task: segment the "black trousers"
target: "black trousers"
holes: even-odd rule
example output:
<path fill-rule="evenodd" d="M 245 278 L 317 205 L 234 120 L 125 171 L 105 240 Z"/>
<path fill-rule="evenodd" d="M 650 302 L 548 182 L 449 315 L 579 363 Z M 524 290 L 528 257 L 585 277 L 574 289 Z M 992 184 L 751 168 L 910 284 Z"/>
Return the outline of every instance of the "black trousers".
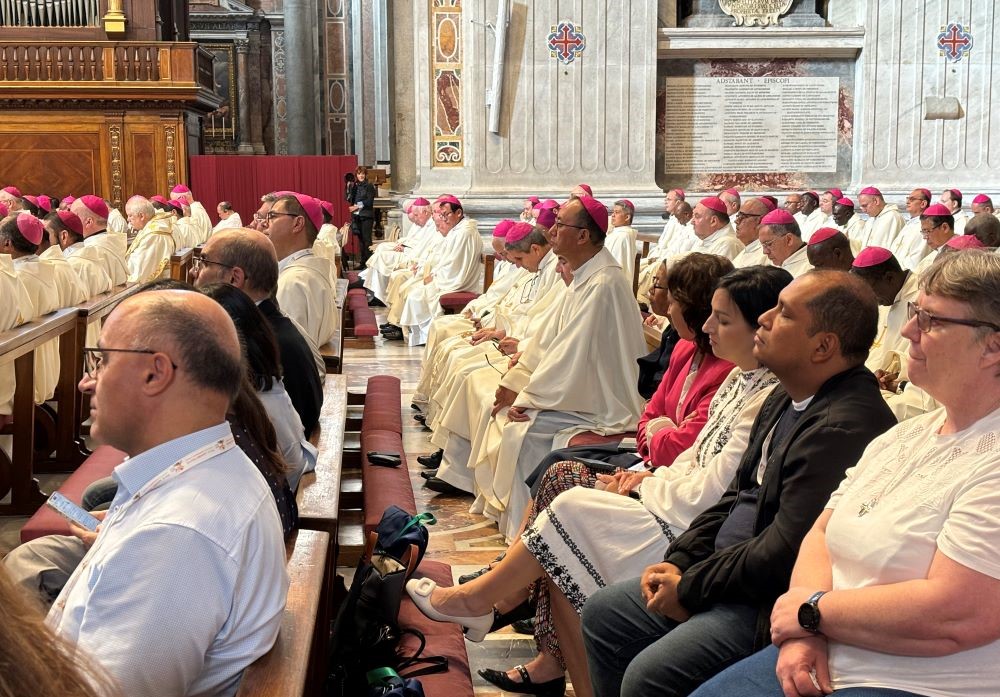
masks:
<path fill-rule="evenodd" d="M 361 267 L 363 267 L 372 253 L 370 249 L 372 241 L 374 222 L 374 218 L 354 216 L 354 226 L 359 231 L 360 239 L 360 259 Z"/>

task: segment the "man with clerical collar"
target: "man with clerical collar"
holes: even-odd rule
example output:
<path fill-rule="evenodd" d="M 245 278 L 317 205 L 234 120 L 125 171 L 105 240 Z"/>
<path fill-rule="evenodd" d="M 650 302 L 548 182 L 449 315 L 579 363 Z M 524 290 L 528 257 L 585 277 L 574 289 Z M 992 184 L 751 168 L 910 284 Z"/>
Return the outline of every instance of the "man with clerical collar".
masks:
<path fill-rule="evenodd" d="M 984 194 L 980 193 L 973 198 L 971 205 L 973 216 L 982 214 L 993 215 L 997 215 L 992 201 L 990 197 Z"/>
<path fill-rule="evenodd" d="M 813 269 L 808 260 L 806 245 L 800 235 L 799 227 L 794 218 L 785 210 L 777 209 L 762 217 L 758 234 L 763 251 L 772 264 L 783 268 L 796 278 Z"/>
<path fill-rule="evenodd" d="M 578 184 L 571 189 L 570 194 L 570 198 L 579 198 L 583 196 L 588 196 L 593 197 L 593 189 L 587 184 Z"/>
<path fill-rule="evenodd" d="M 741 205 L 741 199 L 739 191 L 734 188 L 730 188 L 719 194 L 719 199 L 722 200 L 726 207 L 727 216 L 734 217 L 740 209 Z"/>
<path fill-rule="evenodd" d="M 907 269 L 915 269 L 920 262 L 930 251 L 923 238 L 920 227 L 920 217 L 931 202 L 931 192 L 924 188 L 917 188 L 910 192 L 906 200 L 906 210 L 910 217 L 900 231 L 896 238 L 895 246 L 890 250 L 901 266 Z"/>
<path fill-rule="evenodd" d="M 20 190 L 14 186 L 8 186 L 0 189 L 0 202 L 7 208 L 8 214 L 18 214 L 24 210 L 24 202 Z"/>
<path fill-rule="evenodd" d="M 817 269 L 823 269 L 841 271 L 850 271 L 854 260 L 849 241 L 845 234 L 832 227 L 824 227 L 815 231 L 807 245 L 807 258 L 811 266 Z"/>
<path fill-rule="evenodd" d="M 706 197 L 700 201 L 693 210 L 692 221 L 694 232 L 699 241 L 690 251 L 719 255 L 731 260 L 743 250 L 744 246 L 739 240 L 733 230 L 725 204 L 718 197 Z"/>
<path fill-rule="evenodd" d="M 226 283 L 242 290 L 258 307 L 272 328 L 278 345 L 284 386 L 303 425 L 305 438 L 309 438 L 317 427 L 323 400 L 322 381 L 319 367 L 325 375 L 322 358 L 317 348 L 313 348 L 305 337 L 305 332 L 291 319 L 282 313 L 274 299 L 278 282 L 278 264 L 275 248 L 262 232 L 241 228 L 218 231 L 205 243 L 200 254 L 194 258 L 192 267 L 193 285 L 200 288 L 216 283 Z"/>
<path fill-rule="evenodd" d="M 759 227 L 761 219 L 774 208 L 759 198 L 748 198 L 742 204 L 733 221 L 736 229 L 736 235 L 740 242 L 744 244 L 744 248 L 733 260 L 734 267 L 739 268 L 765 264 L 767 260 L 758 237 Z"/>
<path fill-rule="evenodd" d="M 100 256 L 114 287 L 124 284 L 128 278 L 128 268 L 125 257 L 128 246 L 127 239 L 124 234 L 108 232 L 107 227 L 109 209 L 104 200 L 94 195 L 85 195 L 74 200 L 69 210 L 81 220 L 85 247 L 94 249 Z"/>
<path fill-rule="evenodd" d="M 802 207 L 801 211 L 805 218 L 800 224 L 800 230 L 803 241 L 808 242 L 812 234 L 823 225 L 826 219 L 826 214 L 821 210 L 820 206 L 819 195 L 814 191 L 803 192 L 801 196 Z"/>
<path fill-rule="evenodd" d="M 964 228 L 969 216 L 962 209 L 962 192 L 957 189 L 946 189 L 941 193 L 938 203 L 948 208 L 954 220 L 953 232 L 958 235 L 964 234 Z"/>
<path fill-rule="evenodd" d="M 149 200 L 141 196 L 133 196 L 126 203 L 126 216 L 129 224 L 137 233 L 127 251 L 125 257 L 129 269 L 128 282 L 145 283 L 169 276 L 169 261 L 177 246 L 172 233 L 173 223 L 173 212 L 157 211 Z"/>
<path fill-rule="evenodd" d="M 862 189 L 859 195 L 859 203 L 862 211 L 869 216 L 865 226 L 861 244 L 862 248 L 870 246 L 879 246 L 890 249 L 895 245 L 897 236 L 905 223 L 895 204 L 887 204 L 880 190 L 872 185 Z"/>
<path fill-rule="evenodd" d="M 184 210 L 178 217 L 188 219 L 192 230 L 192 241 L 200 244 L 209 238 L 212 233 L 213 227 L 211 220 L 204 206 L 199 202 L 194 200 L 193 193 L 190 188 L 183 184 L 178 184 L 171 189 L 170 199 L 179 202 Z"/>
<path fill-rule="evenodd" d="M 786 196 L 783 206 L 783 209 L 793 216 L 796 221 L 800 224 L 804 223 L 805 217 L 801 210 L 802 206 L 802 196 L 797 193 L 791 193 Z"/>
<path fill-rule="evenodd" d="M 606 236 L 605 245 L 622 267 L 623 274 L 630 285 L 633 281 L 635 268 L 635 257 L 637 253 L 637 231 L 631 226 L 634 214 L 634 204 L 629 200 L 623 199 L 617 201 L 613 204 L 610 221 L 611 227 Z"/>
<path fill-rule="evenodd" d="M 432 220 L 432 206 L 426 198 L 418 197 L 406 208 L 406 215 L 411 225 L 411 230 L 404 239 L 399 241 L 394 245 L 390 243 L 378 245 L 366 263 L 367 267 L 358 275 L 363 279 L 365 288 L 371 291 L 378 300 L 384 303 L 388 298 L 388 284 L 392 273 L 419 259 L 430 246 L 438 242 L 440 237 Z"/>
<path fill-rule="evenodd" d="M 830 226 L 832 222 L 833 210 L 834 203 L 839 199 L 843 197 L 843 193 L 841 189 L 837 188 L 832 188 L 823 192 L 820 196 L 820 209 L 826 217 L 821 226 Z"/>
<path fill-rule="evenodd" d="M 123 301 L 105 320 L 99 348 L 91 349 L 92 366 L 79 385 L 90 397 L 91 437 L 123 452 L 129 457 L 113 471 L 118 490 L 85 558 L 76 568 L 49 611 L 47 625 L 105 669 L 126 694 L 136 697 L 159 695 L 234 695 L 243 669 L 271 648 L 279 629 L 288 587 L 282 526 L 268 485 L 257 468 L 236 445 L 226 415 L 243 375 L 239 337 L 228 314 L 212 299 L 189 291 L 158 291 L 138 294 Z"/>
<path fill-rule="evenodd" d="M 925 209 L 920 218 L 921 222 L 921 233 L 930 251 L 920 262 L 915 270 L 918 275 L 922 273 L 935 261 L 941 249 L 955 234 L 955 220 L 949 209 L 943 204 L 933 204 Z"/>
<path fill-rule="evenodd" d="M 856 212 L 855 204 L 852 199 L 843 196 L 834 203 L 833 220 L 837 228 L 847 236 L 851 243 L 852 251 L 856 253 L 860 251 L 865 227 L 864 223 Z"/>
<path fill-rule="evenodd" d="M 275 192 L 279 195 L 266 214 L 263 232 L 273 244 L 279 263 L 276 297 L 280 309 L 300 326 L 315 346 L 321 347 L 333 338 L 339 326 L 339 314 L 336 302 L 336 291 L 331 281 L 330 261 L 313 253 L 312 248 L 323 220 L 319 201 L 310 196 L 293 192 Z"/>

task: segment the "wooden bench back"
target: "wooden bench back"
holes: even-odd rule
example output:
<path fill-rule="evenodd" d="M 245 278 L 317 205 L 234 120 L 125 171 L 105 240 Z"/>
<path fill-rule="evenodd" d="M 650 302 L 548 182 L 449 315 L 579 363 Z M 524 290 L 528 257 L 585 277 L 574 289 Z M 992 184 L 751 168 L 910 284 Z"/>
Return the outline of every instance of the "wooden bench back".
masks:
<path fill-rule="evenodd" d="M 195 252 L 193 248 L 184 248 L 174 253 L 170 258 L 170 279 L 190 283 L 190 273 L 193 257 Z"/>
<path fill-rule="evenodd" d="M 495 255 L 492 253 L 484 253 L 481 258 L 481 260 L 484 265 L 484 279 L 483 294 L 487 291 L 492 284 L 494 279 Z"/>

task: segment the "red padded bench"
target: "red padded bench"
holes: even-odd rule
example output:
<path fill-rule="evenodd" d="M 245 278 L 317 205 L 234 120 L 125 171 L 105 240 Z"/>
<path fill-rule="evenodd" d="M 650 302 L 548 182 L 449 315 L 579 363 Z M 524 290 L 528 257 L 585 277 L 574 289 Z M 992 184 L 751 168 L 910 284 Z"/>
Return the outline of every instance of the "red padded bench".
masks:
<path fill-rule="evenodd" d="M 414 515 L 417 511 L 406 458 L 402 445 L 401 384 L 398 377 L 387 375 L 369 377 L 366 389 L 361 425 L 362 497 L 365 536 L 377 526 L 385 509 L 393 503 Z M 399 467 L 394 468 L 370 464 L 366 456 L 368 451 L 399 452 L 402 461 Z"/>
<path fill-rule="evenodd" d="M 467 304 L 478 297 L 479 293 L 467 292 L 444 293 L 440 298 L 439 302 L 445 314 L 456 314 L 464 309 Z"/>
<path fill-rule="evenodd" d="M 87 487 L 99 479 L 110 476 L 114 468 L 126 458 L 124 453 L 107 446 L 100 446 L 70 475 L 58 491 L 75 503 L 79 504 Z M 22 543 L 47 535 L 70 535 L 69 523 L 63 517 L 47 506 L 43 504 L 21 529 L 20 538 Z"/>

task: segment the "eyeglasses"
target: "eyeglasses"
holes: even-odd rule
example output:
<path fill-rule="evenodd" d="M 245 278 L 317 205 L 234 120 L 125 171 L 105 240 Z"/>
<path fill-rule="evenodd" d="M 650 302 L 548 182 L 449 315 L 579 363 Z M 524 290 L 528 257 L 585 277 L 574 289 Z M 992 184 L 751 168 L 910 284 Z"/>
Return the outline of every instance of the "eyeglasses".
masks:
<path fill-rule="evenodd" d="M 764 214 L 750 214 L 741 212 L 737 212 L 734 217 L 734 221 L 737 223 L 742 222 L 742 220 L 749 218 L 761 218 Z"/>
<path fill-rule="evenodd" d="M 563 227 L 587 231 L 589 228 L 568 224 L 557 220 L 555 224 L 556 227 Z"/>
<path fill-rule="evenodd" d="M 207 259 L 201 255 L 192 256 L 192 269 L 196 270 L 200 269 L 202 265 L 217 265 L 226 268 L 231 269 L 235 268 L 235 266 Z"/>
<path fill-rule="evenodd" d="M 162 352 L 149 349 L 130 349 L 108 348 L 95 348 L 83 347 L 85 374 L 91 379 L 96 380 L 100 372 L 104 365 L 103 354 L 114 352 L 142 354 L 154 355 Z M 178 366 L 171 361 L 172 368 L 177 370 Z"/>
<path fill-rule="evenodd" d="M 765 242 L 761 241 L 761 246 L 763 250 L 768 251 L 771 249 L 774 244 L 787 235 L 780 235 L 769 241 Z"/>
<path fill-rule="evenodd" d="M 908 319 L 917 318 L 917 327 L 923 333 L 929 333 L 935 322 L 940 323 L 947 323 L 972 327 L 987 327 L 994 331 L 1000 332 L 1000 325 L 984 321 L 944 317 L 935 315 L 911 302 L 907 303 L 907 315 Z"/>
<path fill-rule="evenodd" d="M 654 282 L 650 287 L 650 290 L 664 290 L 664 291 L 668 290 L 668 286 L 664 286 L 658 285 Z"/>
<path fill-rule="evenodd" d="M 921 197 L 915 197 L 911 196 L 906 198 L 906 201 L 909 202 L 919 201 L 924 202 L 929 202 L 928 200 Z"/>
<path fill-rule="evenodd" d="M 290 212 L 274 211 L 272 210 L 267 213 L 265 217 L 266 221 L 273 221 L 276 217 L 280 216 L 299 217 L 303 217 L 299 214 L 291 213 Z"/>

